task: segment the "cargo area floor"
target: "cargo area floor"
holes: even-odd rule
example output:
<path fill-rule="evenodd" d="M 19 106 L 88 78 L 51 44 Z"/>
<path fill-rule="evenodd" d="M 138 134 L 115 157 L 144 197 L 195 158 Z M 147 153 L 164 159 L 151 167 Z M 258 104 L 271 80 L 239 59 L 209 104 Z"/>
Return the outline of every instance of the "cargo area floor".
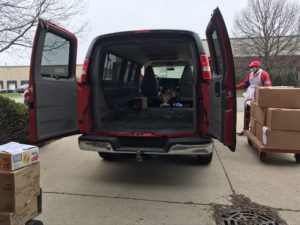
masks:
<path fill-rule="evenodd" d="M 160 133 L 189 132 L 193 132 L 193 108 L 148 108 L 148 109 L 141 111 L 125 110 L 118 113 L 115 117 L 115 119 L 110 122 L 103 127 L 102 130 L 107 131 L 117 131 L 122 132 L 126 131 L 133 132 L 156 132 Z"/>

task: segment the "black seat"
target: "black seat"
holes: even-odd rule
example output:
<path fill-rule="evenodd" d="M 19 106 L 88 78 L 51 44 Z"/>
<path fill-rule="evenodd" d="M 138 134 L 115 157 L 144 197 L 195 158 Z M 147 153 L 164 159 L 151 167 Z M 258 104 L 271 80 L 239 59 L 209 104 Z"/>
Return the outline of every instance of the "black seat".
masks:
<path fill-rule="evenodd" d="M 180 101 L 187 102 L 192 102 L 193 100 L 193 75 L 190 66 L 186 65 L 183 72 L 182 76 L 180 80 L 179 89 L 179 97 Z"/>
<path fill-rule="evenodd" d="M 159 101 L 160 101 L 158 94 L 158 86 L 156 78 L 152 67 L 150 66 L 149 66 L 145 69 L 145 73 L 141 86 L 141 92 L 143 96 L 147 97 L 149 106 L 150 105 L 159 105 Z"/>
<path fill-rule="evenodd" d="M 148 66 L 145 71 L 145 74 L 142 82 L 141 89 L 142 95 L 146 97 L 157 97 L 158 95 L 158 87 L 154 72 L 152 67 L 150 66 Z"/>

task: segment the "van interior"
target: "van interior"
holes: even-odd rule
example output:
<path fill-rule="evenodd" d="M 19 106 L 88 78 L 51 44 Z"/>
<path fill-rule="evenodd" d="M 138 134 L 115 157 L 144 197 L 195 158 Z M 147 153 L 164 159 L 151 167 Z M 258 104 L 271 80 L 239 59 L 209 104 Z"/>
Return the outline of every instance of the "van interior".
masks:
<path fill-rule="evenodd" d="M 143 34 L 138 34 L 133 32 L 114 37 L 98 39 L 95 43 L 91 57 L 89 71 L 89 79 L 91 79 L 92 89 L 94 124 L 93 130 L 104 132 L 146 132 L 167 134 L 180 133 L 194 133 L 197 129 L 197 116 L 198 92 L 196 92 L 196 86 L 198 78 L 197 53 L 193 39 L 187 35 L 180 34 L 176 35 L 167 33 L 151 32 Z"/>

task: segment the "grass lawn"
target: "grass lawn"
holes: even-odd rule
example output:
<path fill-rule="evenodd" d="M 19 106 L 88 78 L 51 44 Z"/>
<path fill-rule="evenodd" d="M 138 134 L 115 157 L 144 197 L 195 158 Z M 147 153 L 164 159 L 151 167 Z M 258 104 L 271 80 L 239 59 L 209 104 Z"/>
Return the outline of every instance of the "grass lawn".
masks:
<path fill-rule="evenodd" d="M 0 96 L 7 97 L 16 97 L 21 96 L 24 94 L 16 93 L 1 93 Z"/>

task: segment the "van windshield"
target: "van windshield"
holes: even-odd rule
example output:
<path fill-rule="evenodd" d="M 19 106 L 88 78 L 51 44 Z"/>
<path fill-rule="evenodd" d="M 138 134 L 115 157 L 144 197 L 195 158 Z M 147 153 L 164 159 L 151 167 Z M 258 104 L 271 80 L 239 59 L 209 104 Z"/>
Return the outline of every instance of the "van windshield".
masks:
<path fill-rule="evenodd" d="M 175 78 L 180 79 L 182 75 L 184 68 L 184 66 L 156 66 L 158 67 L 153 67 L 153 68 L 155 75 L 156 75 L 161 78 Z"/>

